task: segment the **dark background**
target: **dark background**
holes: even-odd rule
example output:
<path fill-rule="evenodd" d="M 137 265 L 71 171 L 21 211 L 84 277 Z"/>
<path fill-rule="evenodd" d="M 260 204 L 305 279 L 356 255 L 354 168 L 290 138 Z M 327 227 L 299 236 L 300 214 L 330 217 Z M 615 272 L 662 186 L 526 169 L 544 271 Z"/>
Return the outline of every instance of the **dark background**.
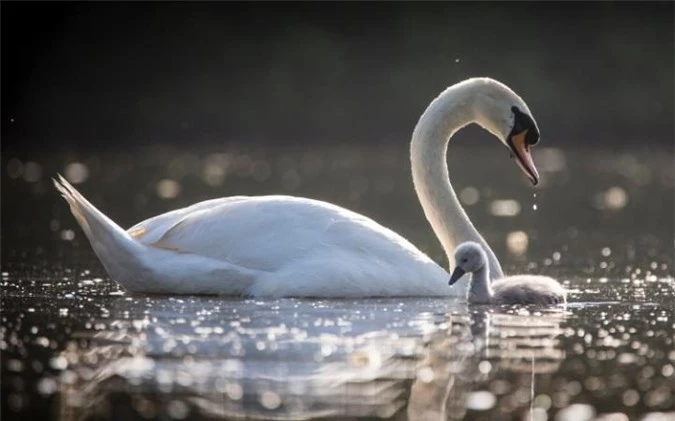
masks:
<path fill-rule="evenodd" d="M 76 188 L 123 228 L 151 216 L 202 200 L 239 194 L 291 194 L 330 201 L 370 217 L 401 234 L 446 268 L 445 255 L 422 213 L 410 179 L 408 144 L 415 123 L 429 102 L 445 87 L 472 76 L 489 76 L 505 82 L 527 101 L 542 131 L 542 141 L 533 153 L 543 180 L 535 191 L 500 147 L 481 142 L 453 144 L 449 157 L 453 185 L 480 190 L 480 202 L 466 208 L 475 224 L 492 246 L 508 273 L 538 273 L 571 280 L 570 288 L 593 300 L 630 302 L 633 315 L 626 320 L 623 306 L 579 307 L 571 326 L 585 326 L 590 336 L 611 321 L 655 335 L 639 338 L 650 350 L 644 367 L 663 367 L 671 345 L 663 340 L 672 336 L 661 319 L 672 312 L 671 284 L 655 282 L 628 284 L 623 279 L 649 279 L 650 275 L 673 277 L 673 194 L 674 2 L 304 2 L 300 3 L 166 2 L 1 2 L 2 256 L 3 339 L 15 333 L 25 342 L 2 351 L 3 358 L 24 360 L 25 370 L 19 374 L 2 369 L 2 418 L 43 419 L 59 416 L 58 395 L 37 395 L 35 384 L 44 374 L 34 363 L 49 367 L 49 358 L 65 348 L 79 329 L 120 298 L 107 295 L 118 287 L 107 277 L 67 206 L 51 185 L 51 177 L 73 163 L 85 164 L 90 176 Z M 582 382 L 587 375 L 610 386 L 580 393 L 575 399 L 604 411 L 636 414 L 656 410 L 645 405 L 657 389 L 643 390 L 644 379 L 628 371 L 628 383 L 616 384 L 617 359 L 593 360 L 589 353 L 577 355 L 578 340 L 566 339 L 566 361 L 551 385 Z M 215 154 L 231 158 L 225 183 L 212 185 L 203 181 L 203 169 Z M 520 215 L 512 218 L 497 217 L 489 211 L 494 199 L 514 199 L 523 206 Z M 526 256 L 511 256 L 504 240 L 513 231 L 525 231 L 531 242 Z M 181 185 L 181 194 L 171 199 L 159 197 L 157 187 L 167 177 Z M 608 192 L 620 191 L 628 201 L 615 209 L 599 207 Z M 637 406 L 620 406 L 625 389 L 644 394 Z M 36 325 L 56 349 L 30 342 Z M 252 163 L 268 166 L 267 177 L 255 180 L 251 174 Z M 600 336 L 585 348 L 603 356 L 606 348 Z M 83 278 L 106 278 L 105 282 L 84 288 L 78 285 Z M 16 395 L 22 397 L 20 411 L 6 403 Z M 293 189 L 283 182 L 289 173 L 299 181 Z M 305 165 L 318 160 L 321 165 L 308 172 Z M 71 308 L 68 318 L 60 316 L 60 307 Z M 658 373 L 647 382 L 656 387 Z"/>
<path fill-rule="evenodd" d="M 405 145 L 422 110 L 444 87 L 471 76 L 491 76 L 506 83 L 527 100 L 543 130 L 542 141 L 548 136 L 571 146 L 574 142 L 604 146 L 640 142 L 640 146 L 673 144 L 673 2 L 542 2 L 346 3 L 120 2 L 1 2 L 2 21 L 2 151 L 16 153 L 34 148 L 65 150 L 125 149 L 139 143 L 194 143 L 232 140 L 270 144 L 289 142 L 398 142 Z"/>

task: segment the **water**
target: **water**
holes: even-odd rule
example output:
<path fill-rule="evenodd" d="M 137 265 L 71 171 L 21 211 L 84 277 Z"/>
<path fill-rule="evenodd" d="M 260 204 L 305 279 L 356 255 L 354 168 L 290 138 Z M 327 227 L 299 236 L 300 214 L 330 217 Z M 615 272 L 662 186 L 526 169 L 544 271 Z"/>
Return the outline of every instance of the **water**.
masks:
<path fill-rule="evenodd" d="M 211 297 L 130 296 L 108 279 L 64 203 L 49 185 L 49 175 L 62 171 L 93 203 L 124 227 L 163 211 L 212 197 L 236 194 L 290 193 L 329 200 L 372 217 L 401 233 L 443 265 L 444 255 L 425 220 L 412 190 L 405 147 L 373 148 L 356 144 L 320 150 L 214 145 L 200 149 L 141 148 L 126 153 L 31 155 L 3 154 L 2 343 L 2 419 L 106 420 L 157 419 L 377 419 L 651 420 L 675 418 L 675 282 L 673 278 L 673 150 L 616 149 L 612 150 L 535 148 L 534 153 L 543 181 L 535 193 L 501 148 L 469 148 L 460 143 L 451 147 L 450 174 L 470 217 L 493 246 L 507 272 L 534 272 L 556 277 L 571 290 L 568 308 L 546 309 L 469 307 L 457 300 L 421 298 L 342 300 L 251 300 Z"/>

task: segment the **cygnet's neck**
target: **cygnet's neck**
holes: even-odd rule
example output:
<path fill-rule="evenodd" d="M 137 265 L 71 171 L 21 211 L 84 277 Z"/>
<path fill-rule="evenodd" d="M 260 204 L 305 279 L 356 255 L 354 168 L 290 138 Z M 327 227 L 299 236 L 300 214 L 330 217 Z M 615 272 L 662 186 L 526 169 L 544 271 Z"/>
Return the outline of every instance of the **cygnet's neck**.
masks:
<path fill-rule="evenodd" d="M 477 242 L 486 250 L 490 274 L 496 278 L 504 276 L 501 267 L 494 253 L 469 219 L 450 184 L 446 158 L 449 141 L 453 134 L 467 125 L 476 122 L 497 136 L 495 125 L 486 116 L 491 115 L 490 104 L 485 93 L 490 89 L 491 83 L 482 79 L 472 79 L 447 89 L 431 103 L 421 117 L 414 131 L 411 144 L 411 160 L 414 186 L 427 218 L 446 253 L 451 268 L 455 266 L 454 251 L 458 244 L 467 241 Z"/>
<path fill-rule="evenodd" d="M 494 294 L 489 279 L 489 270 L 487 266 L 484 266 L 471 274 L 472 278 L 470 282 L 469 297 L 469 302 L 473 303 L 482 304 L 490 303 Z"/>

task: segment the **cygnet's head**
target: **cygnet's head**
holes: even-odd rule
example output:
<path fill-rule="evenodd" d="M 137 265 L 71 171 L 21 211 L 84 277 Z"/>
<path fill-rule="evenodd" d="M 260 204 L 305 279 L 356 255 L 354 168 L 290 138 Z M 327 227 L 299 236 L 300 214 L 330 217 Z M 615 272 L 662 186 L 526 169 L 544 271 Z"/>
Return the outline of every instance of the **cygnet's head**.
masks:
<path fill-rule="evenodd" d="M 467 272 L 473 273 L 483 268 L 487 263 L 487 256 L 484 250 L 480 244 L 473 242 L 464 242 L 457 247 L 454 254 L 456 266 L 450 278 L 449 285 L 453 285 L 456 282 Z"/>
<path fill-rule="evenodd" d="M 540 138 L 540 131 L 527 105 L 522 98 L 507 86 L 500 82 L 490 78 L 473 78 L 462 83 L 475 94 L 476 101 L 474 105 L 476 122 L 497 137 L 509 150 L 521 169 L 534 185 L 538 184 L 539 176 L 530 153 L 530 147 L 538 143 Z"/>

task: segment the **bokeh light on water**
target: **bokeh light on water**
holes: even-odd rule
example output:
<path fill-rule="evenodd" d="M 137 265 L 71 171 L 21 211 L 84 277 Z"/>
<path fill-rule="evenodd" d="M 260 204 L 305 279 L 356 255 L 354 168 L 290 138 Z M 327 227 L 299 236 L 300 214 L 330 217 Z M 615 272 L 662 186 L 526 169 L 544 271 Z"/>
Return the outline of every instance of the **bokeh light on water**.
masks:
<path fill-rule="evenodd" d="M 14 198 L 13 207 L 3 208 L 3 222 L 2 298 L 2 378 L 4 415 L 34 414 L 55 419 L 104 419 L 123 413 L 125 419 L 299 419 L 318 418 L 467 419 L 490 420 L 495 418 L 545 420 L 658 419 L 658 413 L 673 415 L 675 348 L 672 203 L 663 201 L 656 207 L 650 197 L 673 197 L 673 184 L 665 177 L 643 175 L 648 162 L 650 174 L 673 174 L 673 163 L 665 154 L 634 150 L 615 153 L 631 170 L 609 163 L 604 154 L 583 150 L 543 150 L 542 186 L 534 190 L 500 150 L 480 151 L 486 169 L 477 174 L 465 157 L 475 153 L 474 149 L 455 145 L 449 159 L 451 178 L 471 218 L 497 252 L 507 273 L 522 272 L 547 274 L 558 278 L 572 292 L 567 310 L 469 309 L 460 301 L 443 299 L 283 300 L 242 300 L 229 298 L 129 296 L 108 279 L 66 206 L 50 184 L 50 177 L 61 171 L 101 210 L 125 227 L 152 215 L 209 198 L 239 194 L 296 194 L 331 201 L 370 216 L 400 233 L 445 266 L 443 252 L 427 224 L 412 188 L 405 149 L 389 148 L 365 153 L 361 146 L 347 144 L 322 150 L 255 148 L 234 143 L 187 150 L 164 146 L 109 156 L 64 156 L 4 157 L 3 191 Z"/>

